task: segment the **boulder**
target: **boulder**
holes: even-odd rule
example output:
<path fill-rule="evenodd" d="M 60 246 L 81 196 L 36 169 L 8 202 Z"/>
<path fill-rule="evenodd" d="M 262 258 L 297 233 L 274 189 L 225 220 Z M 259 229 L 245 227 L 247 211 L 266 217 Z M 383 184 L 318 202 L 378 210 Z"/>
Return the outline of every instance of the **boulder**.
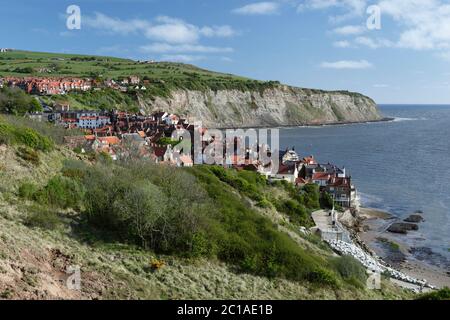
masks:
<path fill-rule="evenodd" d="M 419 214 L 413 214 L 408 217 L 409 218 L 404 219 L 405 222 L 412 223 L 419 223 L 424 221 L 424 218 Z"/>
<path fill-rule="evenodd" d="M 415 231 L 419 230 L 419 228 L 417 224 L 412 223 L 408 223 L 396 222 L 398 223 L 394 223 L 386 230 L 392 233 L 407 234 L 409 230 L 410 231 Z"/>

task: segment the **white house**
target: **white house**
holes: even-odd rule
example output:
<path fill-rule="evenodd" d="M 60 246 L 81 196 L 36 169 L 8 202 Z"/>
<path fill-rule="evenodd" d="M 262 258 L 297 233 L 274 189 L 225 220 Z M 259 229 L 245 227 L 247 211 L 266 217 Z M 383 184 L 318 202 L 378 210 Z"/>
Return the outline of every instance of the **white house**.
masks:
<path fill-rule="evenodd" d="M 272 173 L 268 175 L 269 180 L 284 180 L 286 181 L 294 184 L 299 175 L 299 167 L 297 164 L 289 165 L 285 165 L 283 164 L 279 166 L 279 171 L 275 174 Z"/>
<path fill-rule="evenodd" d="M 166 124 L 171 125 L 177 125 L 180 119 L 177 115 L 173 114 L 171 114 L 165 118 L 165 120 Z"/>
<path fill-rule="evenodd" d="M 96 117 L 92 116 L 83 116 L 78 119 L 78 127 L 84 129 L 92 129 L 101 128 L 111 123 L 109 117 L 105 116 L 100 116 Z"/>

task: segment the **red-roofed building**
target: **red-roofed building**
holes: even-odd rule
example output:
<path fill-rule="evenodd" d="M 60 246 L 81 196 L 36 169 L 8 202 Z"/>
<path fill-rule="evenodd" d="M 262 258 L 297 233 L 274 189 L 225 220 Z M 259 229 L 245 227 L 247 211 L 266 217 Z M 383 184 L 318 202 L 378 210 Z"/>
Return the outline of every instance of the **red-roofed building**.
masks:
<path fill-rule="evenodd" d="M 328 183 L 332 176 L 329 174 L 325 172 L 317 172 L 312 175 L 312 182 L 320 186 L 321 187 L 325 187 Z"/>
<path fill-rule="evenodd" d="M 341 178 L 343 177 L 334 177 L 330 179 L 330 180 L 327 186 L 326 185 L 326 190 L 329 194 L 333 196 L 334 200 L 339 204 L 344 207 L 351 207 L 356 197 L 356 191 L 354 187 L 351 183 L 351 178 L 349 177 Z"/>

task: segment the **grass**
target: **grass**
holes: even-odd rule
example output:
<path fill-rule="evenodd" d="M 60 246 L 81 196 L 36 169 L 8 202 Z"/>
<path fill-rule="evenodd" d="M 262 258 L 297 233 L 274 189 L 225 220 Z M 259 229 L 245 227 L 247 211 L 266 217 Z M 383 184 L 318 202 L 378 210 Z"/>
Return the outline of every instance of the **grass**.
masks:
<path fill-rule="evenodd" d="M 194 90 L 205 90 L 209 89 L 216 90 L 222 89 L 259 90 L 277 85 L 277 82 L 263 82 L 228 74 L 209 71 L 190 65 L 180 63 L 160 62 L 148 64 L 125 59 L 106 57 L 63 54 L 22 51 L 0 53 L 0 76 L 16 76 L 20 77 L 29 76 L 97 77 L 118 79 L 132 75 L 137 75 L 147 80 L 152 84 L 147 94 L 153 96 L 166 96 L 171 89 L 182 88 Z M 43 68 L 46 72 L 38 72 Z"/>
<path fill-rule="evenodd" d="M 450 300 L 450 288 L 447 287 L 442 289 L 431 293 L 425 294 L 419 297 L 418 300 Z"/>
<path fill-rule="evenodd" d="M 45 151 L 47 152 L 52 150 L 54 146 L 54 143 L 52 139 L 45 136 L 33 129 L 23 125 L 18 125 L 13 121 L 9 121 L 16 118 L 12 117 L 6 117 L 0 116 L 0 144 L 15 145 L 19 145 L 27 147 L 33 150 L 41 151 Z M 31 152 L 24 151 L 24 153 L 29 153 Z"/>
<path fill-rule="evenodd" d="M 83 266 L 82 297 L 123 299 L 136 298 L 185 298 L 196 299 L 219 298 L 239 299 L 248 298 L 283 299 L 390 298 L 400 298 L 406 296 L 387 283 L 383 293 L 365 291 L 360 285 L 358 268 L 344 269 L 341 262 L 316 244 L 317 239 L 297 242 L 287 233 L 281 231 L 280 225 L 264 216 L 256 205 L 258 199 L 272 203 L 269 210 L 276 210 L 271 195 L 290 197 L 294 191 L 289 185 L 283 183 L 272 185 L 255 173 L 247 171 L 222 170 L 206 166 L 182 169 L 142 164 L 103 164 L 105 172 L 114 171 L 112 177 L 121 177 L 114 183 L 85 184 L 94 177 L 84 175 L 94 167 L 74 159 L 75 155 L 62 149 L 47 153 L 41 152 L 44 161 L 32 170 L 21 165 L 15 153 L 6 148 L 7 163 L 5 169 L 7 175 L 0 174 L 0 183 L 10 199 L 0 196 L 0 250 L 5 258 L 0 259 L 1 270 L 10 270 L 9 264 L 19 265 L 23 270 L 37 269 L 11 287 L 7 297 L 33 297 L 34 292 L 44 293 L 46 281 L 67 264 Z M 166 221 L 168 229 L 172 227 L 175 235 L 183 234 L 183 242 L 173 241 L 172 247 L 160 246 L 146 248 L 127 232 L 118 236 L 116 229 L 87 223 L 85 216 L 86 200 L 79 206 L 76 195 L 81 186 L 89 192 L 78 195 L 82 200 L 87 193 L 96 202 L 95 193 L 105 198 L 118 199 L 122 191 L 137 190 L 150 186 L 167 208 L 167 213 L 179 212 Z M 302 190 L 295 201 L 304 203 L 306 209 L 314 207 L 317 201 L 314 190 Z M 51 292 L 58 297 L 78 298 L 56 286 Z M 120 201 L 114 204 L 119 206 L 108 212 L 110 216 L 127 208 Z M 16 187 L 10 182 L 12 175 L 22 183 Z M 125 181 L 133 181 L 125 188 L 114 189 Z M 193 217 L 196 229 L 186 228 Z M 74 157 L 65 161 L 64 167 L 59 163 L 66 157 Z M 131 201 L 127 204 L 134 209 L 137 202 Z M 0 292 L 9 290 L 0 283 Z M 289 228 L 298 229 L 295 225 L 288 223 Z M 121 191 L 108 193 L 108 189 Z"/>

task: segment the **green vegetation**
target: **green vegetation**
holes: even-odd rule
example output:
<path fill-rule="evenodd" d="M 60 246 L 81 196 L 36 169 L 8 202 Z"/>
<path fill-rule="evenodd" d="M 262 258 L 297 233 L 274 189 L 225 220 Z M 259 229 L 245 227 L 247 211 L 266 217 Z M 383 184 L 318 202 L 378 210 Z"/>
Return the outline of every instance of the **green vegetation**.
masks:
<path fill-rule="evenodd" d="M 0 116 L 0 144 L 15 145 L 22 145 L 31 148 L 32 150 L 49 151 L 53 149 L 54 145 L 53 141 L 49 138 L 39 133 L 35 130 L 31 128 L 23 126 L 18 126 L 14 125 L 8 121 L 10 118 Z M 22 149 L 24 154 L 29 154 L 28 150 Z"/>
<path fill-rule="evenodd" d="M 140 90 L 139 94 L 149 97 L 166 97 L 170 95 L 171 90 L 178 89 L 201 90 L 221 90 L 232 89 L 244 91 L 250 90 L 261 91 L 279 85 L 277 81 L 264 82 L 227 74 L 209 71 L 190 65 L 167 62 L 144 63 L 126 59 L 107 57 L 46 53 L 21 51 L 13 51 L 0 54 L 0 76 L 15 76 L 22 77 L 26 75 L 60 77 L 90 77 L 100 80 L 110 78 L 119 80 L 127 76 L 136 75 L 150 84 L 145 92 Z M 107 98 L 103 97 L 103 90 L 100 94 L 100 101 L 97 100 L 99 93 L 84 94 L 70 94 L 71 97 L 87 106 L 93 106 L 97 108 L 117 106 L 122 107 L 130 105 L 134 107 L 137 105 L 133 90 L 128 94 L 107 92 Z M 2 60 L 8 63 L 1 64 Z"/>
<path fill-rule="evenodd" d="M 82 206 L 84 198 L 84 190 L 82 185 L 76 180 L 62 176 L 55 176 L 49 180 L 47 184 L 44 188 L 38 189 L 34 184 L 25 182 L 19 186 L 18 195 L 22 198 L 30 200 L 34 200 L 41 205 L 65 209 L 69 208 L 80 209 Z"/>
<path fill-rule="evenodd" d="M 10 144 L 11 143 L 23 144 L 35 149 L 45 151 L 51 150 L 54 144 L 63 145 L 65 136 L 75 136 L 84 135 L 83 131 L 76 129 L 68 130 L 64 128 L 47 122 L 33 121 L 25 117 L 6 115 L 0 115 L 0 143 Z M 31 145 L 26 142 L 29 141 Z"/>
<path fill-rule="evenodd" d="M 29 212 L 24 220 L 24 224 L 30 227 L 50 230 L 54 230 L 58 228 L 62 225 L 61 219 L 60 219 L 55 211 L 45 208 L 41 206 L 32 206 L 29 210 Z"/>
<path fill-rule="evenodd" d="M 29 95 L 28 95 L 22 90 L 18 88 L 11 88 L 5 87 L 0 89 L 0 113 L 4 113 L 18 115 L 22 115 L 28 112 L 33 112 L 42 111 L 42 108 L 40 104 L 36 99 Z"/>
<path fill-rule="evenodd" d="M 72 92 L 67 95 L 68 102 L 74 106 L 89 106 L 91 109 L 108 110 L 116 109 L 121 110 L 125 110 L 131 112 L 139 112 L 137 97 L 131 93 L 123 93 L 116 90 L 110 89 L 104 89 L 100 91 L 80 92 Z M 57 100 L 57 96 L 52 98 Z"/>
<path fill-rule="evenodd" d="M 31 148 L 27 147 L 19 147 L 17 150 L 17 155 L 22 159 L 34 165 L 39 165 L 40 163 L 40 157 L 39 153 L 35 150 Z"/>
<path fill-rule="evenodd" d="M 400 245 L 391 240 L 385 238 L 379 237 L 376 239 L 381 243 L 387 246 L 388 246 L 389 249 L 393 251 L 400 251 Z"/>
<path fill-rule="evenodd" d="M 17 193 L 22 197 L 31 200 L 45 208 L 73 209 L 82 213 L 84 228 L 100 230 L 94 233 L 107 235 L 104 239 L 139 245 L 146 249 L 159 253 L 191 258 L 214 258 L 233 265 L 237 271 L 272 278 L 284 278 L 296 281 L 307 281 L 321 285 L 336 287 L 353 278 L 342 272 L 334 260 L 307 252 L 296 244 L 288 235 L 279 231 L 271 221 L 257 213 L 245 199 L 247 197 L 255 201 L 267 201 L 267 192 L 279 187 L 269 185 L 265 179 L 254 172 L 229 170 L 214 166 L 206 166 L 184 169 L 165 167 L 146 162 L 111 164 L 99 162 L 93 167 L 78 161 L 67 161 L 61 174 L 51 178 L 44 187 L 40 188 L 28 183 L 21 184 Z M 299 193 L 298 200 L 284 203 L 290 215 L 308 216 L 309 207 L 303 206 L 298 210 L 299 202 L 318 206 L 318 196 L 316 188 L 308 187 Z M 32 213 L 26 220 L 29 225 L 51 228 L 55 225 L 56 215 L 46 209 L 41 213 Z M 282 189 L 286 188 L 282 182 Z"/>
<path fill-rule="evenodd" d="M 177 140 L 173 140 L 172 138 L 166 137 L 161 137 L 157 142 L 157 144 L 166 146 L 167 145 L 171 145 L 173 147 L 179 144 L 181 142 Z"/>
<path fill-rule="evenodd" d="M 450 288 L 446 287 L 446 288 L 433 292 L 425 294 L 419 297 L 418 300 L 450 300 Z"/>
<path fill-rule="evenodd" d="M 359 287 L 363 287 L 366 282 L 367 278 L 366 268 L 357 260 L 350 256 L 341 256 L 343 257 L 336 258 L 333 262 L 334 266 L 340 275 L 345 279 L 350 282 L 354 283 Z"/>
<path fill-rule="evenodd" d="M 302 236 L 297 226 L 311 226 L 310 212 L 320 207 L 321 199 L 317 187 L 311 185 L 300 190 L 285 182 L 270 183 L 255 172 L 230 169 L 214 166 L 198 166 L 191 168 L 175 168 L 158 165 L 145 161 L 112 162 L 98 157 L 95 164 L 63 147 L 56 146 L 51 153 L 27 147 L 38 153 L 41 160 L 31 171 L 17 155 L 17 150 L 25 145 L 17 142 L 4 153 L 8 160 L 0 169 L 0 234 L 0 262 L 13 261 L 25 271 L 19 283 L 27 287 L 19 294 L 27 295 L 47 287 L 35 288 L 53 274 L 47 268 L 59 262 L 82 265 L 89 277 L 83 278 L 83 295 L 92 298 L 212 298 L 228 297 L 297 298 L 397 298 L 404 295 L 387 283 L 382 293 L 366 291 L 362 285 L 364 278 L 359 264 L 347 257 L 335 258 L 324 243 L 314 236 Z M 48 128 L 36 124 L 30 120 L 5 117 L 1 120 L 9 129 L 5 131 L 9 136 L 12 122 L 25 127 L 27 120 L 37 135 L 52 141 L 55 133 L 44 134 Z M 6 297 L 17 297 L 19 289 L 15 289 Z M 41 271 L 27 267 L 26 260 Z M 272 219 L 272 215 L 284 217 L 280 220 Z M 187 287 L 181 285 L 189 281 L 193 284 Z M 6 292 L 2 286 L 0 292 Z"/>

